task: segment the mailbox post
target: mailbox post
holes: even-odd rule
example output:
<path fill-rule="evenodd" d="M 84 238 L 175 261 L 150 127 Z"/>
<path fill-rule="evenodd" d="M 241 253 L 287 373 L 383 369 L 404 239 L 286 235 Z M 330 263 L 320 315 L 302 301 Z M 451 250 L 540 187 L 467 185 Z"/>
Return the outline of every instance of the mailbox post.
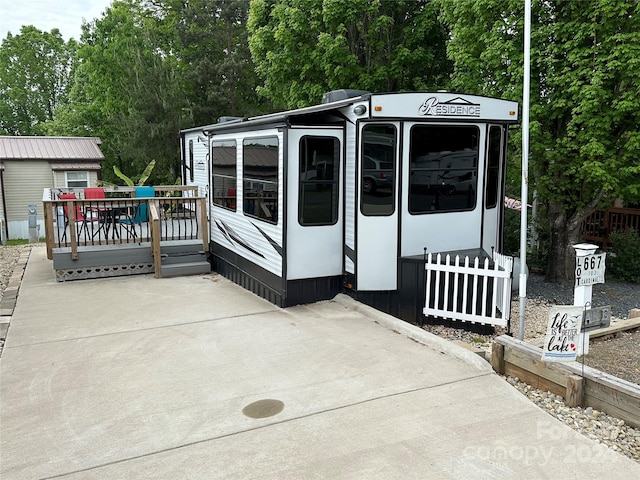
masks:
<path fill-rule="evenodd" d="M 592 294 L 592 284 L 604 283 L 605 259 L 605 253 L 596 255 L 597 245 L 583 243 L 572 246 L 576 252 L 576 264 L 574 294 L 574 306 L 579 306 L 584 308 L 588 305 L 591 308 Z M 589 353 L 589 333 L 588 331 L 583 334 L 580 349 L 580 354 L 585 355 Z"/>
<path fill-rule="evenodd" d="M 591 303 L 592 297 L 592 283 L 581 282 L 583 272 L 583 262 L 587 256 L 595 254 L 597 249 L 597 245 L 582 243 L 573 246 L 576 252 L 576 280 L 574 288 L 574 306 L 579 306 L 584 307 L 587 303 Z"/>

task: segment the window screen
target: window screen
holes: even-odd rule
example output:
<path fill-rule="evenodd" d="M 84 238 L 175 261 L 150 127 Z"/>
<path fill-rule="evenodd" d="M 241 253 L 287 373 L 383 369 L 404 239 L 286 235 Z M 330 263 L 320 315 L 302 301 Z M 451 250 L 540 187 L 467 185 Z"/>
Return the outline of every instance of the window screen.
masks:
<path fill-rule="evenodd" d="M 366 125 L 362 131 L 362 144 L 360 168 L 361 184 L 361 210 L 364 215 L 391 215 L 395 209 L 395 200 L 396 136 L 396 128 L 392 125 Z"/>
<path fill-rule="evenodd" d="M 243 210 L 245 214 L 254 217 L 273 223 L 277 223 L 278 209 L 278 137 L 267 137 L 256 139 L 244 139 L 243 144 Z"/>
<path fill-rule="evenodd" d="M 338 215 L 338 203 L 340 160 L 340 144 L 337 138 L 329 137 L 319 137 L 305 136 L 300 140 L 299 163 L 299 211 L 298 219 L 301 226 L 336 224 Z"/>
<path fill-rule="evenodd" d="M 236 197 L 237 191 L 237 148 L 235 139 L 228 141 L 212 141 L 211 158 L 212 164 L 213 204 L 235 211 L 237 199 Z"/>
<path fill-rule="evenodd" d="M 479 129 L 475 126 L 416 125 L 411 128 L 409 198 L 409 211 L 414 214 L 472 210 L 476 207 L 477 187 Z"/>
<path fill-rule="evenodd" d="M 193 140 L 189 140 L 189 161 L 190 181 L 194 183 L 194 149 Z"/>
<path fill-rule="evenodd" d="M 66 186 L 70 188 L 80 188 L 89 186 L 89 179 L 88 172 L 84 171 L 70 171 L 66 173 Z"/>
<path fill-rule="evenodd" d="M 485 209 L 497 207 L 500 185 L 499 179 L 500 173 L 502 139 L 502 128 L 497 126 L 492 126 L 489 131 L 489 135 L 487 167 L 487 174 L 485 198 Z"/>

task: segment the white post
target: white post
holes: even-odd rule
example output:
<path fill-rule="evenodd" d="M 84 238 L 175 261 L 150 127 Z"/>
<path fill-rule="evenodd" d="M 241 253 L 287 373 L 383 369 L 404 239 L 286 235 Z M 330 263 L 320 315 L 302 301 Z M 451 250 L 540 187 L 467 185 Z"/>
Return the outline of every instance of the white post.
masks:
<path fill-rule="evenodd" d="M 519 323 L 518 340 L 524 340 L 525 322 L 526 292 L 527 275 L 526 270 L 527 224 L 528 182 L 529 131 L 530 89 L 530 48 L 531 26 L 531 0 L 525 0 L 524 25 L 524 63 L 523 92 L 522 137 L 522 161 L 521 184 L 521 207 L 520 250 L 519 293 Z"/>
<path fill-rule="evenodd" d="M 574 286 L 574 306 L 584 306 L 592 301 L 592 285 L 588 285 L 584 286 Z M 585 256 L 595 254 L 598 247 L 597 245 L 583 243 L 581 244 L 577 244 L 573 246 L 576 252 L 576 261 L 578 264 L 578 259 Z"/>
<path fill-rule="evenodd" d="M 586 285 L 584 286 L 574 286 L 574 306 L 580 306 L 584 308 L 588 303 L 590 307 L 592 299 L 592 285 Z M 597 245 L 583 243 L 572 246 L 576 252 L 576 264 L 579 264 L 579 259 L 595 253 L 598 247 Z M 579 355 L 587 355 L 589 352 L 589 332 L 580 335 L 580 340 Z"/>

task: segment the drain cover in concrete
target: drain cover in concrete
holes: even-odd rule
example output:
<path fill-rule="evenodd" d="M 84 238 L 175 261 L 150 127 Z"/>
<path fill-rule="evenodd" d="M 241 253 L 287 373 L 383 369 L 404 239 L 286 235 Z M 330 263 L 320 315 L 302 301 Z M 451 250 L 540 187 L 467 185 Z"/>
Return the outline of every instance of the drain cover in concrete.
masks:
<path fill-rule="evenodd" d="M 252 418 L 264 418 L 276 415 L 284 409 L 284 404 L 282 401 L 271 399 L 264 399 L 252 403 L 244 407 L 242 411 L 245 416 Z"/>

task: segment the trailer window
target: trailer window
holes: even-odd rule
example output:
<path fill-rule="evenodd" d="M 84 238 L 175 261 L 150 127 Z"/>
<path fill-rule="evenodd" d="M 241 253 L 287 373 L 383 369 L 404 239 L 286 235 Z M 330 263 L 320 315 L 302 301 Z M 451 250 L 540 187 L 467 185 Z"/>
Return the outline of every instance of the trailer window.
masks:
<path fill-rule="evenodd" d="M 414 214 L 472 210 L 476 207 L 477 187 L 479 129 L 475 126 L 415 125 L 411 130 L 410 160 L 409 211 Z"/>
<path fill-rule="evenodd" d="M 235 211 L 237 199 L 236 197 L 237 187 L 237 147 L 235 139 L 228 141 L 213 141 L 211 153 L 212 165 L 213 204 Z"/>
<path fill-rule="evenodd" d="M 337 138 L 329 137 L 317 137 L 305 136 L 300 140 L 299 163 L 299 198 L 298 219 L 301 226 L 323 225 L 331 225 L 337 223 L 338 213 L 338 189 L 340 153 L 340 144 Z"/>
<path fill-rule="evenodd" d="M 245 214 L 254 217 L 273 223 L 277 223 L 278 215 L 278 137 L 267 137 L 256 139 L 245 139 L 243 143 L 243 210 Z"/>
<path fill-rule="evenodd" d="M 190 181 L 194 183 L 194 149 L 193 140 L 189 140 L 189 159 Z"/>
<path fill-rule="evenodd" d="M 502 136 L 502 128 L 497 126 L 491 126 L 489 133 L 488 153 L 487 164 L 487 174 L 485 198 L 485 209 L 496 208 L 499 195 L 499 190 L 500 182 L 499 182 L 501 158 Z"/>
<path fill-rule="evenodd" d="M 395 171 L 396 161 L 396 128 L 392 125 L 365 125 L 362 131 L 362 147 L 360 168 L 361 186 L 361 210 L 364 215 L 391 215 L 395 210 L 395 181 L 396 175 Z"/>

